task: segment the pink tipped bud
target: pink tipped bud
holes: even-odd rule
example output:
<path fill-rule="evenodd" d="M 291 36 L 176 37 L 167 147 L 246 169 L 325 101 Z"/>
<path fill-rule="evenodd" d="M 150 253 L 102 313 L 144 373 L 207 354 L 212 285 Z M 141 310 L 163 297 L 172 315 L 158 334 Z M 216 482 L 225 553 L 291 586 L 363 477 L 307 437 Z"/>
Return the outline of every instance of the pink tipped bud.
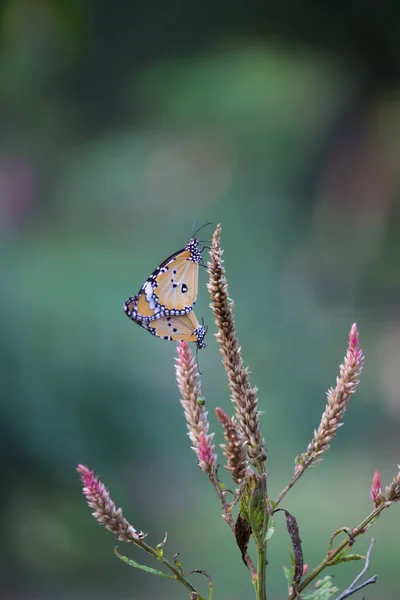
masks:
<path fill-rule="evenodd" d="M 351 345 L 353 346 L 357 346 L 358 344 L 358 331 L 356 323 L 353 323 L 349 335 L 349 340 Z"/>
<path fill-rule="evenodd" d="M 117 508 L 112 500 L 108 491 L 104 485 L 85 465 L 79 464 L 76 469 L 80 475 L 83 486 L 83 493 L 90 508 L 94 509 L 93 515 L 100 524 L 110 531 L 115 534 L 120 541 L 139 543 L 145 536 L 143 532 L 139 532 L 132 526 L 128 522 L 123 515 L 121 508 Z"/>
<path fill-rule="evenodd" d="M 371 488 L 370 492 L 370 496 L 376 508 L 385 500 L 382 493 L 382 489 L 381 478 L 378 470 L 376 470 L 374 474 Z"/>
<path fill-rule="evenodd" d="M 198 459 L 198 463 L 201 469 L 210 475 L 214 475 L 216 468 L 216 456 L 213 452 L 214 448 L 212 441 L 214 434 L 208 434 L 209 427 L 208 416 L 205 405 L 205 400 L 201 396 L 201 388 L 196 363 L 187 343 L 182 341 L 177 347 L 176 372 L 178 385 L 181 395 L 181 404 L 184 410 L 189 437 L 193 445 L 192 448 L 196 453 Z"/>
<path fill-rule="evenodd" d="M 200 435 L 198 448 L 197 449 L 197 454 L 199 467 L 205 472 L 211 474 L 215 471 L 216 456 L 213 452 L 213 447 L 211 444 L 211 440 L 214 434 L 206 435 L 203 431 Z"/>
<path fill-rule="evenodd" d="M 360 374 L 363 366 L 364 358 L 362 350 L 359 345 L 359 339 L 358 330 L 355 322 L 350 329 L 348 346 L 344 361 L 340 366 L 340 373 L 336 380 L 336 384 L 335 388 L 330 388 L 327 394 L 327 403 L 318 428 L 314 433 L 314 437 L 307 449 L 306 453 L 302 454 L 299 459 L 299 464 L 308 466 L 316 461 L 329 447 L 339 428 L 342 424 L 344 412 L 351 397 L 355 392 L 359 382 L 357 378 Z"/>
<path fill-rule="evenodd" d="M 306 563 L 305 565 L 304 563 L 303 570 L 303 576 L 305 576 L 307 574 L 309 567 L 308 563 Z"/>

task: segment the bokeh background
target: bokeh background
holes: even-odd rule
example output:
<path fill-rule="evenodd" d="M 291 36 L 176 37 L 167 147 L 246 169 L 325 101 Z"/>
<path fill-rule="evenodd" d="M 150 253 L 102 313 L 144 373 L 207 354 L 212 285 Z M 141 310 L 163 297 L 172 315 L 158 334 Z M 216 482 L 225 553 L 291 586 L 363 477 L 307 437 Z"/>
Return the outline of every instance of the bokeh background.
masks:
<path fill-rule="evenodd" d="M 309 472 L 288 496 L 284 506 L 298 518 L 307 563 L 315 565 L 326 550 L 330 535 L 340 526 L 356 526 L 371 510 L 369 490 L 375 468 L 387 484 L 395 474 L 400 457 L 400 279 L 400 164 L 400 4 L 391 1 L 227 2 L 129 2 L 121 0 L 16 0 L 0 3 L 0 70 L 1 402 L 1 599 L 184 599 L 187 592 L 175 583 L 130 568 L 113 557 L 114 537 L 97 525 L 83 499 L 75 467 L 81 461 L 97 472 L 134 526 L 147 532 L 153 546 L 168 533 L 167 555 L 179 551 L 185 571 L 200 567 L 213 575 L 216 599 L 252 598 L 251 583 L 208 480 L 198 468 L 188 440 L 174 376 L 174 344 L 155 339 L 126 318 L 121 306 L 163 259 L 186 244 L 194 223 L 222 222 L 226 265 L 244 359 L 259 390 L 262 425 L 268 448 L 269 490 L 274 498 L 293 474 L 294 457 L 306 448 L 322 412 L 328 387 L 334 384 L 352 322 L 357 321 L 366 358 L 361 384 L 346 414 L 345 423 L 323 463 Z M 379 575 L 378 584 L 364 591 L 367 599 L 398 599 L 400 505 L 391 507 L 373 530 L 375 543 L 371 572 Z M 213 413 L 216 405 L 231 410 L 226 378 L 220 362 L 206 288 L 206 271 L 201 269 L 197 316 L 209 324 L 207 349 L 199 354 L 203 390 L 217 443 L 224 441 Z M 279 516 L 270 551 L 269 599 L 286 598 L 282 565 L 289 563 L 284 522 Z M 347 586 L 361 567 L 350 564 L 331 572 L 338 587 Z M 120 544 L 120 551 L 157 568 L 134 548 Z M 356 551 L 366 551 L 372 532 L 356 545 Z M 206 594 L 207 582 L 194 574 L 198 587 Z M 211 238 L 212 226 L 200 232 L 203 240 Z"/>

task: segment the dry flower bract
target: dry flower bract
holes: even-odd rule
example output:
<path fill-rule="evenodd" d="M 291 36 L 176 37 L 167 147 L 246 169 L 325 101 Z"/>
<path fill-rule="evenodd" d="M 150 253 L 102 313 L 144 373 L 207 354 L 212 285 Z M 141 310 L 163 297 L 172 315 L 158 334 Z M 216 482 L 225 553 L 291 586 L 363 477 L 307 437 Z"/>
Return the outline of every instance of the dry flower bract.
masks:
<path fill-rule="evenodd" d="M 242 435 L 234 418 L 231 419 L 222 409 L 217 407 L 216 410 L 216 415 L 224 429 L 224 433 L 227 444 L 221 444 L 228 463 L 226 467 L 232 474 L 233 481 L 239 485 L 243 482 L 246 474 L 247 463 L 244 443 Z"/>
<path fill-rule="evenodd" d="M 213 311 L 218 331 L 216 335 L 223 358 L 223 362 L 228 378 L 233 402 L 235 406 L 236 417 L 246 443 L 249 460 L 253 465 L 260 465 L 266 458 L 265 444 L 260 431 L 259 422 L 259 416 L 257 396 L 257 388 L 251 387 L 249 380 L 249 370 L 244 367 L 241 355 L 241 349 L 236 335 L 232 304 L 228 298 L 228 289 L 222 257 L 222 251 L 220 244 L 221 225 L 218 225 L 214 234 L 210 251 L 211 260 L 208 264 L 209 279 L 208 288 L 211 299 L 211 307 Z"/>
<path fill-rule="evenodd" d="M 387 500 L 391 502 L 393 502 L 400 501 L 400 465 L 398 465 L 399 471 L 399 472 L 394 478 L 392 482 L 386 489 Z"/>

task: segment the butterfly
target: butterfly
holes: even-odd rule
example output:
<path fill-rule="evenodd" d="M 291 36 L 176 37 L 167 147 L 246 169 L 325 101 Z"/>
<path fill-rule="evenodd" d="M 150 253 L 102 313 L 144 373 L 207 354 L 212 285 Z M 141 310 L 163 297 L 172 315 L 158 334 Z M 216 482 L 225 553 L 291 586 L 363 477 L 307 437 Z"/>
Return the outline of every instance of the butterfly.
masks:
<path fill-rule="evenodd" d="M 203 325 L 199 324 L 193 310 L 192 312 L 182 315 L 171 315 L 167 316 L 163 315 L 152 321 L 134 320 L 153 335 L 160 338 L 172 341 L 196 342 L 197 348 L 201 349 L 205 347 L 204 339 L 206 334 L 207 328 Z M 138 296 L 131 297 L 133 303 L 137 302 Z"/>
<path fill-rule="evenodd" d="M 202 260 L 202 251 L 199 247 L 199 240 L 195 237 L 197 230 L 183 249 L 176 252 L 162 262 L 148 278 L 142 286 L 137 295 L 131 297 L 124 303 L 124 309 L 128 317 L 137 322 L 149 323 L 163 316 L 181 316 L 191 312 L 197 299 L 198 289 L 198 272 L 199 264 Z"/>

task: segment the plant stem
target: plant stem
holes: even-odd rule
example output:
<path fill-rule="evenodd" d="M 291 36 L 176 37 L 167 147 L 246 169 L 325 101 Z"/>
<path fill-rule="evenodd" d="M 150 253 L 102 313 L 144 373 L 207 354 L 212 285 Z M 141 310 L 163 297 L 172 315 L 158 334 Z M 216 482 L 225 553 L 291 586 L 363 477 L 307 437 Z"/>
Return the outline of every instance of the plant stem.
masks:
<path fill-rule="evenodd" d="M 305 463 L 302 467 L 297 470 L 295 474 L 285 488 L 284 488 L 276 499 L 274 508 L 276 508 L 282 500 L 286 494 L 293 486 L 296 482 L 304 473 L 307 468 L 311 465 L 313 461 L 311 459 L 309 462 Z"/>
<path fill-rule="evenodd" d="M 344 551 L 346 547 L 350 547 L 354 543 L 354 539 L 365 532 L 365 527 L 377 518 L 380 514 L 388 505 L 387 503 L 383 503 L 365 518 L 353 532 L 352 537 L 346 537 L 335 549 L 331 551 L 311 573 L 308 577 L 301 582 L 297 589 L 297 593 L 293 592 L 289 595 L 288 600 L 295 600 L 300 592 L 306 588 L 327 566 L 332 566 L 334 559 Z"/>
<path fill-rule="evenodd" d="M 265 467 L 265 463 L 261 463 L 260 468 L 260 476 L 263 483 L 264 511 L 263 531 L 261 533 L 261 537 L 258 544 L 256 537 L 257 549 L 257 572 L 256 595 L 256 600 L 266 600 L 266 580 L 267 548 L 266 533 L 268 528 L 269 514 L 269 505 L 267 497 L 267 477 Z"/>
<path fill-rule="evenodd" d="M 257 556 L 257 575 L 256 592 L 256 596 L 257 600 L 266 600 L 266 589 L 265 585 L 266 575 L 266 543 L 264 542 L 263 546 L 258 549 Z"/>
<path fill-rule="evenodd" d="M 167 560 L 164 556 L 160 554 L 153 548 L 145 543 L 146 542 L 141 541 L 140 544 L 141 545 L 137 544 L 139 547 L 145 550 L 168 568 L 173 574 L 175 579 L 184 585 L 192 594 L 196 594 L 200 600 L 205 600 L 189 582 L 174 565 Z"/>

